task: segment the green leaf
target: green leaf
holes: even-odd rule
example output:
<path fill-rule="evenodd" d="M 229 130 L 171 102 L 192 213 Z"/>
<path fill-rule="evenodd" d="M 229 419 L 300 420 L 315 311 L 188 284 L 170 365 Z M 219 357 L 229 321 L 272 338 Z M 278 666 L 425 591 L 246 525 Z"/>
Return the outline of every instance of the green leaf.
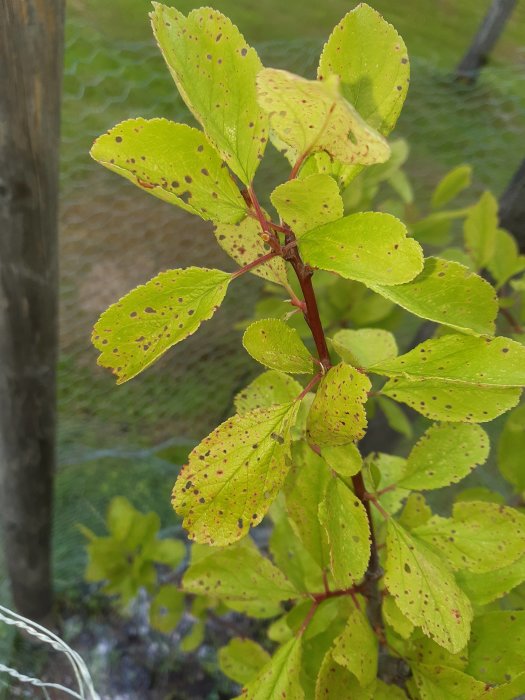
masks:
<path fill-rule="evenodd" d="M 433 424 L 415 445 L 407 460 L 405 474 L 397 485 L 410 489 L 437 489 L 458 482 L 466 476 L 477 466 L 484 463 L 488 456 L 490 447 L 488 437 L 484 430 L 478 425 L 461 424 L 445 424 Z"/>
<path fill-rule="evenodd" d="M 338 446 L 330 445 L 324 446 L 321 451 L 322 456 L 333 471 L 344 477 L 349 477 L 353 476 L 359 472 L 364 464 L 360 452 L 356 445 L 352 443 Z"/>
<path fill-rule="evenodd" d="M 413 280 L 402 285 L 390 286 L 370 285 L 373 290 L 417 316 L 475 335 L 492 335 L 495 329 L 494 320 L 498 312 L 498 306 L 495 292 L 489 283 L 460 264 L 431 257 L 426 259 L 423 271 Z"/>
<path fill-rule="evenodd" d="M 192 626 L 190 630 L 182 639 L 179 646 L 181 651 L 185 653 L 191 653 L 200 647 L 204 641 L 205 631 L 205 621 L 199 618 Z"/>
<path fill-rule="evenodd" d="M 361 580 L 366 571 L 370 557 L 371 539 L 367 513 L 361 501 L 339 479 L 334 477 L 328 484 L 326 495 L 319 505 L 319 519 L 325 530 L 329 542 L 331 570 L 336 584 L 339 588 L 345 589 L 350 587 Z"/>
<path fill-rule="evenodd" d="M 454 653 L 463 648 L 468 641 L 472 616 L 472 609 L 467 598 L 457 585 L 452 574 L 444 562 L 421 542 L 415 539 L 390 517 L 387 529 L 387 555 L 385 579 L 385 586 L 394 597 L 401 612 L 415 625 L 421 628 L 425 634 L 442 646 Z"/>
<path fill-rule="evenodd" d="M 365 484 L 369 492 L 374 493 L 378 490 L 382 490 L 396 484 L 403 474 L 405 470 L 406 460 L 400 457 L 381 453 L 372 453 L 367 456 L 365 463 L 366 469 L 364 475 Z M 393 490 L 388 490 L 379 497 L 379 501 L 383 508 L 393 515 L 400 509 L 402 501 L 406 498 L 407 494 L 406 490 L 402 489 L 395 489 Z"/>
<path fill-rule="evenodd" d="M 418 697 L 422 700 L 463 700 L 471 699 L 478 700 L 486 695 L 491 696 L 485 683 L 477 680 L 457 669 L 440 666 L 434 666 L 422 664 L 414 664 L 412 668 L 415 685 L 418 691 Z"/>
<path fill-rule="evenodd" d="M 150 14 L 155 37 L 182 97 L 213 143 L 231 168 L 245 184 L 250 184 L 264 152 L 267 139 L 268 119 L 257 104 L 255 79 L 262 66 L 256 51 L 245 42 L 244 38 L 230 20 L 216 10 L 206 7 L 194 10 L 186 17 L 174 8 L 154 3 L 154 11 Z"/>
<path fill-rule="evenodd" d="M 478 269 L 484 268 L 489 263 L 493 256 L 495 249 L 498 224 L 498 203 L 494 196 L 491 192 L 485 191 L 476 205 L 471 208 L 464 223 L 464 234 L 465 246 L 476 264 Z"/>
<path fill-rule="evenodd" d="M 257 76 L 257 91 L 259 103 L 269 116 L 271 128 L 280 143 L 289 147 L 289 159 L 294 162 L 301 156 L 323 150 L 332 158 L 346 164 L 369 164 L 387 161 L 390 154 L 390 149 L 385 139 L 365 122 L 353 106 L 342 97 L 339 90 L 339 80 L 335 75 L 324 81 L 308 80 L 287 71 L 267 68 L 260 71 Z"/>
<path fill-rule="evenodd" d="M 382 681 L 378 679 L 376 687 L 374 694 L 374 700 L 406 700 L 407 696 L 403 690 L 399 687 L 393 684 L 387 684 Z"/>
<path fill-rule="evenodd" d="M 423 265 L 423 256 L 421 248 L 415 240 L 406 237 L 406 228 L 403 223 L 389 214 L 374 212 L 364 212 L 350 215 L 312 230 L 302 236 L 299 240 L 299 248 L 306 263 L 312 266 L 337 273 L 343 277 L 361 282 L 375 289 L 375 285 L 397 285 L 408 282 L 421 272 Z"/>
<path fill-rule="evenodd" d="M 313 360 L 311 354 L 302 341 L 297 330 L 289 326 L 283 321 L 279 319 L 263 319 L 250 324 L 244 334 L 243 339 L 243 344 L 248 353 L 257 361 L 271 369 L 292 373 L 312 374 Z"/>
<path fill-rule="evenodd" d="M 221 546 L 242 538 L 250 529 L 261 521 L 281 487 L 287 473 L 290 441 L 290 432 L 296 418 L 299 402 L 269 408 L 255 409 L 243 415 L 237 415 L 224 422 L 197 446 L 190 455 L 188 464 L 181 470 L 173 491 L 172 503 L 177 513 L 184 518 L 183 524 L 192 540 L 203 543 Z"/>
<path fill-rule="evenodd" d="M 453 569 L 465 569 L 478 573 L 489 572 L 511 564 L 521 557 L 525 551 L 525 515 L 514 509 L 496 504 L 485 502 L 466 501 L 453 504 L 453 517 L 449 518 L 434 516 L 422 526 L 414 530 L 414 534 L 428 545 L 442 554 Z"/>
<path fill-rule="evenodd" d="M 179 124 L 163 119 L 149 120 L 138 118 L 122 122 L 96 140 L 90 152 L 91 157 L 107 168 L 129 180 L 134 184 L 162 200 L 175 205 L 206 220 L 235 223 L 246 215 L 246 205 L 237 187 L 220 158 L 203 133 L 185 124 Z"/>
<path fill-rule="evenodd" d="M 315 696 L 315 700 L 324 700 L 333 698 L 339 700 L 372 700 L 374 696 L 372 691 L 368 692 L 363 692 L 355 676 L 348 671 L 345 667 L 336 662 L 333 658 L 331 649 L 329 650 L 323 659 L 316 682 Z"/>
<path fill-rule="evenodd" d="M 302 391 L 302 387 L 296 380 L 281 372 L 273 370 L 269 370 L 256 377 L 248 386 L 237 394 L 234 400 L 236 409 L 239 414 L 243 414 L 257 408 L 268 408 L 277 404 L 292 403 Z"/>
<path fill-rule="evenodd" d="M 500 438 L 498 446 L 498 463 L 499 469 L 504 478 L 516 487 L 519 492 L 525 491 L 525 472 L 523 458 L 525 451 L 525 403 L 510 413 L 504 425 Z"/>
<path fill-rule="evenodd" d="M 350 671 L 358 680 L 361 686 L 365 687 L 373 683 L 377 677 L 378 659 L 378 640 L 364 613 L 354 607 L 343 631 L 335 641 L 332 650 L 332 656 L 335 661 Z"/>
<path fill-rule="evenodd" d="M 324 174 L 314 174 L 305 178 L 290 180 L 278 186 L 271 194 L 271 200 L 280 217 L 288 224 L 298 238 L 308 231 L 343 217 L 344 207 L 337 183 L 331 176 Z"/>
<path fill-rule="evenodd" d="M 157 563 L 169 566 L 173 569 L 177 568 L 184 559 L 186 554 L 186 549 L 183 542 L 175 539 L 167 538 L 168 539 L 155 540 L 145 548 L 145 554 L 152 560 Z"/>
<path fill-rule="evenodd" d="M 194 333 L 203 321 L 211 318 L 224 298 L 232 276 L 219 270 L 191 267 L 163 272 L 145 284 L 134 289 L 106 310 L 94 326 L 92 342 L 101 353 L 97 364 L 111 369 L 117 377 L 117 384 L 121 384 L 134 377 L 154 362 L 171 347 Z"/>
<path fill-rule="evenodd" d="M 225 548 L 213 550 L 211 554 L 196 562 L 192 563 L 184 575 L 182 583 L 185 592 L 200 595 L 206 595 L 225 602 L 231 607 L 251 613 L 253 608 L 276 604 L 286 600 L 297 598 L 299 594 L 289 580 L 269 560 L 262 556 L 254 544 L 242 542 Z"/>
<path fill-rule="evenodd" d="M 490 612 L 476 617 L 472 624 L 471 638 L 469 643 L 467 672 L 488 683 L 495 684 L 502 684 L 511 680 L 522 672 L 525 667 L 525 611 L 500 611 Z"/>
<path fill-rule="evenodd" d="M 471 185 L 472 175 L 472 168 L 468 165 L 460 165 L 449 171 L 441 180 L 438 184 L 432 195 L 431 204 L 434 209 L 440 208 L 455 198 L 465 189 Z"/>
<path fill-rule="evenodd" d="M 220 649 L 218 655 L 220 669 L 227 677 L 233 680 L 237 683 L 242 684 L 249 682 L 260 671 L 263 666 L 269 662 L 271 656 L 258 644 L 250 639 L 236 637 L 230 640 L 228 644 Z"/>
<path fill-rule="evenodd" d="M 390 428 L 394 430 L 410 440 L 413 436 L 413 429 L 412 424 L 401 407 L 386 397 L 378 396 L 376 399 L 378 404 L 383 412 Z"/>
<path fill-rule="evenodd" d="M 480 574 L 467 571 L 461 571 L 457 572 L 456 576 L 458 583 L 468 596 L 472 603 L 481 606 L 486 605 L 504 596 L 521 583 L 525 581 L 525 555 L 509 565 L 492 571 Z"/>
<path fill-rule="evenodd" d="M 512 235 L 506 231 L 498 228 L 496 233 L 494 254 L 487 265 L 487 268 L 497 283 L 497 287 L 499 288 L 512 277 L 525 269 L 525 256 L 519 254 L 519 249 L 516 241 Z"/>
<path fill-rule="evenodd" d="M 388 135 L 395 125 L 402 108 L 407 93 L 409 78 L 409 65 L 406 47 L 402 39 L 393 27 L 376 11 L 369 6 L 362 3 L 346 15 L 336 27 L 325 45 L 320 60 L 318 72 L 319 78 L 325 80 L 333 73 L 341 78 L 341 89 L 344 96 L 358 111 L 364 120 L 384 135 Z"/>
<path fill-rule="evenodd" d="M 270 661 L 266 664 L 252 681 L 245 686 L 241 696 L 243 700 L 270 700 L 270 698 L 286 698 L 286 700 L 304 700 L 304 693 L 301 686 L 300 679 L 302 647 L 302 640 L 301 636 L 295 636 L 278 649 Z"/>
<path fill-rule="evenodd" d="M 224 251 L 242 267 L 270 252 L 270 246 L 263 241 L 260 235 L 261 231 L 259 222 L 250 217 L 246 217 L 237 224 L 218 224 L 214 231 L 217 241 Z M 287 287 L 288 283 L 284 259 L 277 256 L 256 267 L 251 270 L 252 273 L 268 281 Z"/>
<path fill-rule="evenodd" d="M 358 367 L 365 369 L 383 361 L 396 357 L 398 353 L 397 343 L 392 333 L 383 329 L 367 328 L 363 328 L 356 330 L 343 329 L 337 332 L 332 339 L 332 344 L 335 351 L 344 361 Z"/>
<path fill-rule="evenodd" d="M 329 445 L 342 445 L 361 439 L 366 432 L 367 422 L 364 406 L 368 398 L 368 391 L 372 388 L 368 377 L 349 365 L 341 363 L 329 369 L 321 381 L 308 415 L 307 422 L 307 435 L 310 442 L 322 448 Z"/>
<path fill-rule="evenodd" d="M 432 512 L 425 499 L 422 494 L 413 492 L 408 497 L 399 518 L 399 524 L 406 529 L 411 530 L 426 523 L 432 516 Z"/>
<path fill-rule="evenodd" d="M 185 606 L 185 596 L 183 592 L 179 591 L 177 587 L 173 585 L 164 585 L 159 590 L 151 602 L 149 614 L 150 623 L 153 628 L 166 634 L 171 633 L 177 626 L 184 612 Z"/>
<path fill-rule="evenodd" d="M 393 596 L 388 595 L 383 598 L 382 609 L 383 616 L 388 625 L 400 636 L 404 639 L 408 639 L 411 635 L 414 629 L 414 626 L 399 609 L 396 604 Z"/>

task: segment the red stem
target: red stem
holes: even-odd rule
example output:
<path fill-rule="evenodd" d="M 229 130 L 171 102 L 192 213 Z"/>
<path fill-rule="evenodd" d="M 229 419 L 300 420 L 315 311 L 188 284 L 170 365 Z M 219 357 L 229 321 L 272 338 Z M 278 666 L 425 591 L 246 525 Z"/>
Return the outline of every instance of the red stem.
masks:
<path fill-rule="evenodd" d="M 234 279 L 257 267 L 272 259 L 278 254 L 272 251 L 268 253 L 242 267 L 238 270 L 232 273 L 232 279 Z"/>
<path fill-rule="evenodd" d="M 322 373 L 318 373 L 312 378 L 303 390 L 298 396 L 295 400 L 301 400 L 307 395 L 310 390 L 314 386 L 319 382 L 322 377 Z"/>

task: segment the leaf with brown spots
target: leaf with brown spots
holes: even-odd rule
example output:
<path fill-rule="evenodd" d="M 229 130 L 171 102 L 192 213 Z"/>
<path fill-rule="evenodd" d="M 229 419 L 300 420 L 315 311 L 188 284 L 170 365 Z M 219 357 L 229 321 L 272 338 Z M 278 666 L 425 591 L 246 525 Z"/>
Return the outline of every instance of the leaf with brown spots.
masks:
<path fill-rule="evenodd" d="M 390 149 L 385 139 L 364 121 L 354 107 L 341 96 L 337 77 L 333 76 L 327 81 L 308 80 L 287 71 L 267 68 L 260 71 L 257 76 L 257 92 L 259 103 L 269 116 L 271 129 L 277 138 L 277 146 L 284 144 L 289 159 L 293 161 L 298 157 L 317 152 L 326 152 L 332 158 L 347 164 L 369 164 L 386 162 L 390 155 Z"/>
<path fill-rule="evenodd" d="M 299 401 L 269 408 L 255 409 L 242 415 L 236 415 L 220 425 L 191 452 L 188 464 L 182 468 L 173 491 L 172 502 L 177 513 L 184 518 L 183 524 L 192 540 L 201 543 L 222 546 L 240 539 L 254 526 L 260 523 L 281 488 L 289 468 L 290 433 L 296 419 Z"/>
<path fill-rule="evenodd" d="M 367 422 L 364 406 L 368 398 L 368 391 L 372 388 L 368 377 L 349 365 L 341 363 L 330 369 L 321 381 L 307 418 L 307 434 L 309 442 L 322 448 L 331 445 L 343 445 L 361 439 L 365 434 Z"/>
<path fill-rule="evenodd" d="M 218 224 L 214 231 L 217 241 L 226 253 L 240 265 L 243 266 L 265 255 L 270 251 L 270 247 L 261 238 L 261 230 L 259 222 L 250 217 L 246 217 L 237 224 Z M 288 281 L 286 270 L 286 265 L 282 257 L 277 256 L 250 270 L 251 273 L 271 282 L 287 287 Z"/>
<path fill-rule="evenodd" d="M 471 638 L 468 649 L 468 663 L 466 671 L 476 677 L 488 683 L 495 684 L 504 684 L 517 676 L 525 670 L 525 610 L 499 610 L 485 613 L 476 617 L 473 622 Z"/>
<path fill-rule="evenodd" d="M 332 177 L 322 174 L 314 174 L 303 179 L 296 179 L 290 180 L 278 186 L 271 194 L 271 201 L 280 216 L 290 227 L 298 238 L 308 231 L 329 222 L 334 221 L 342 217 L 344 213 L 344 208 L 338 185 Z"/>
<path fill-rule="evenodd" d="M 302 390 L 302 386 L 294 379 L 286 374 L 275 370 L 269 370 L 256 377 L 246 388 L 242 390 L 235 396 L 234 403 L 238 413 L 242 414 L 256 408 L 266 408 L 279 404 L 289 403 L 298 397 Z"/>
<path fill-rule="evenodd" d="M 204 320 L 211 318 L 223 300 L 232 276 L 219 270 L 192 267 L 163 272 L 145 284 L 134 289 L 106 310 L 95 325 L 92 336 L 93 345 L 102 352 L 97 364 L 111 369 L 117 377 L 117 384 L 122 384 L 138 374 L 158 359 L 163 353 L 195 332 Z"/>
<path fill-rule="evenodd" d="M 266 147 L 268 127 L 268 119 L 257 103 L 255 79 L 262 66 L 256 51 L 248 45 L 242 35 L 229 19 L 216 10 L 206 7 L 193 10 L 186 17 L 176 9 L 154 2 L 154 10 L 150 15 L 156 40 L 183 99 L 203 128 L 209 138 L 238 177 L 246 184 L 250 184 Z"/>
<path fill-rule="evenodd" d="M 324 656 L 319 672 L 316 683 L 315 700 L 358 700 L 372 700 L 374 697 L 373 687 L 366 690 L 362 689 L 355 676 L 343 666 L 334 660 L 331 649 Z"/>
<path fill-rule="evenodd" d="M 336 273 L 347 279 L 355 280 L 372 287 L 376 284 L 399 285 L 410 281 L 420 273 L 423 267 L 423 253 L 419 244 L 406 236 L 407 231 L 403 223 L 390 214 L 375 212 L 365 212 L 350 215 L 309 231 L 299 238 L 299 248 L 305 262 L 312 266 Z"/>
<path fill-rule="evenodd" d="M 423 700 L 473 700 L 480 700 L 485 697 L 489 699 L 494 696 L 487 684 L 457 669 L 443 666 L 435 666 L 424 664 L 412 664 L 411 668 L 413 673 L 413 684 L 417 690 L 417 697 Z"/>
<path fill-rule="evenodd" d="M 165 119 L 147 119 L 138 118 L 122 122 L 96 140 L 90 152 L 92 157 L 107 168 L 123 176 L 137 186 L 162 200 L 175 205 L 206 220 L 232 224 L 241 220 L 246 214 L 246 205 L 236 185 L 216 150 L 202 132 L 187 125 L 174 123 Z"/>
<path fill-rule="evenodd" d="M 469 639 L 472 610 L 469 600 L 457 585 L 453 575 L 446 563 L 423 543 L 413 537 L 390 517 L 387 524 L 387 556 L 385 570 L 385 586 L 394 597 L 399 610 L 416 626 L 421 627 L 422 631 L 437 643 L 454 653 L 462 649 Z"/>
<path fill-rule="evenodd" d="M 360 581 L 365 574 L 370 557 L 371 546 L 370 529 L 365 508 L 361 501 L 338 478 L 334 477 L 328 483 L 325 497 L 319 505 L 319 519 L 325 530 L 329 544 L 331 570 L 337 587 L 343 589 L 349 588 Z"/>
<path fill-rule="evenodd" d="M 270 661 L 263 667 L 259 673 L 249 684 L 244 687 L 241 696 L 236 700 L 282 700 L 304 700 L 305 696 L 300 681 L 302 646 L 302 636 L 294 636 L 278 649 Z"/>
<path fill-rule="evenodd" d="M 263 319 L 254 322 L 248 326 L 243 336 L 243 345 L 249 354 L 257 361 L 271 369 L 289 373 L 311 374 L 313 367 L 313 358 L 301 339 L 297 330 L 291 327 L 280 319 Z"/>
<path fill-rule="evenodd" d="M 375 681 L 378 667 L 378 640 L 365 614 L 354 606 L 343 631 L 335 641 L 332 648 L 332 656 L 335 661 L 349 670 L 358 680 L 362 687 L 367 687 Z"/>

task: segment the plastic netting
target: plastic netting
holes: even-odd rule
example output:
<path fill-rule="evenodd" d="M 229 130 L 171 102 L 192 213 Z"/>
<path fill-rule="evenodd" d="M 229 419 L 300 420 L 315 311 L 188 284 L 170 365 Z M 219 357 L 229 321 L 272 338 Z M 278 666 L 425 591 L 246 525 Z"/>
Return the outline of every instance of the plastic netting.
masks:
<path fill-rule="evenodd" d="M 115 494 L 127 495 L 139 509 L 156 509 L 168 528 L 177 529 L 169 504 L 170 489 L 175 477 L 174 461 L 229 413 L 233 396 L 258 370 L 242 348 L 238 326 L 262 291 L 262 284 L 254 277 L 240 279 L 220 310 L 197 334 L 170 351 L 164 360 L 124 386 L 116 387 L 110 374 L 96 366 L 96 353 L 90 343 L 91 328 L 100 313 L 123 294 L 165 268 L 204 264 L 233 270 L 231 262 L 216 245 L 211 226 L 144 193 L 92 162 L 87 153 L 94 138 L 117 122 L 132 116 L 160 116 L 191 122 L 153 41 L 110 41 L 78 13 L 68 19 L 63 94 L 63 131 L 61 159 L 60 270 L 59 467 L 56 504 L 55 566 L 57 587 L 63 589 L 81 580 L 84 563 L 83 541 L 75 526 L 80 521 L 100 531 L 107 501 Z M 487 67 L 474 87 L 454 82 L 451 74 L 454 64 L 430 53 L 411 56 L 413 82 L 396 134 L 407 138 L 412 149 L 407 169 L 418 197 L 424 197 L 447 169 L 464 161 L 474 167 L 477 188 L 490 187 L 499 195 L 522 158 L 525 117 L 525 49 L 514 51 L 512 58 Z M 256 44 L 264 63 L 312 77 L 323 40 L 311 39 Z M 258 188 L 267 194 L 282 163 L 276 153 L 258 176 Z M 478 21 L 475 17 L 467 29 L 461 25 L 449 29 L 465 48 Z M 525 30 L 525 9 L 520 5 L 511 21 L 511 31 Z"/>

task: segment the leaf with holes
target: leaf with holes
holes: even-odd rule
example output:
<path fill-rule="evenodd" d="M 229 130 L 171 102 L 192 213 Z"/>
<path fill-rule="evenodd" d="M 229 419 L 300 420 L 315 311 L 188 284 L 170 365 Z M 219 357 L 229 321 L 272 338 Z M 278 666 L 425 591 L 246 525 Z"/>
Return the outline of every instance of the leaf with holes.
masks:
<path fill-rule="evenodd" d="M 93 158 L 110 170 L 121 175 L 142 189 L 165 201 L 207 220 L 232 224 L 241 220 L 246 214 L 246 205 L 237 187 L 216 151 L 203 133 L 185 124 L 179 124 L 163 119 L 147 119 L 138 118 L 122 122 L 96 140 L 90 152 Z"/>
<path fill-rule="evenodd" d="M 240 684 L 246 683 L 253 679 L 265 664 L 269 662 L 270 656 L 261 646 L 254 641 L 246 638 L 233 637 L 226 646 L 220 648 L 218 653 L 219 665 L 222 672 L 229 678 Z"/>
<path fill-rule="evenodd" d="M 439 182 L 432 195 L 431 204 L 434 209 L 440 208 L 454 199 L 465 189 L 470 186 L 472 178 L 472 168 L 468 165 L 460 165 L 449 171 Z"/>
<path fill-rule="evenodd" d="M 202 321 L 211 318 L 223 300 L 232 276 L 219 270 L 192 267 L 163 272 L 144 285 L 137 287 L 106 310 L 94 326 L 92 342 L 101 353 L 97 364 L 111 369 L 117 377 L 117 384 L 122 384 L 138 374 L 154 362 L 171 347 L 196 332 Z"/>
<path fill-rule="evenodd" d="M 361 439 L 365 434 L 367 422 L 364 406 L 368 398 L 368 391 L 372 388 L 368 377 L 349 365 L 341 363 L 329 369 L 321 381 L 307 417 L 307 434 L 309 442 L 320 447 L 332 445 L 342 445 Z"/>
<path fill-rule="evenodd" d="M 521 557 L 525 551 L 525 516 L 515 509 L 488 502 L 465 501 L 454 503 L 452 518 L 434 516 L 423 525 L 415 529 L 413 533 L 430 547 L 438 551 L 448 562 L 451 567 L 457 570 L 464 569 L 477 573 L 489 572 L 511 564 Z"/>
<path fill-rule="evenodd" d="M 389 214 L 374 212 L 364 212 L 350 215 L 312 230 L 302 236 L 299 240 L 299 249 L 306 263 L 314 267 L 337 273 L 347 279 L 352 279 L 371 286 L 379 284 L 396 285 L 405 283 L 417 276 L 423 268 L 423 255 L 420 245 L 414 240 L 406 237 L 406 228 L 402 222 Z"/>
<path fill-rule="evenodd" d="M 252 323 L 245 332 L 243 338 L 243 344 L 248 353 L 256 360 L 269 368 L 290 373 L 312 373 L 313 365 L 313 359 L 310 353 L 300 338 L 298 332 L 279 319 L 264 319 Z"/>
<path fill-rule="evenodd" d="M 268 408 L 277 404 L 283 404 L 292 402 L 298 397 L 302 390 L 302 386 L 294 379 L 283 373 L 275 370 L 269 370 L 256 377 L 248 386 L 237 394 L 234 400 L 235 406 L 239 414 L 243 414 L 257 408 Z"/>
<path fill-rule="evenodd" d="M 332 158 L 346 164 L 368 164 L 386 162 L 390 154 L 390 149 L 385 139 L 364 121 L 354 107 L 341 96 L 337 76 L 332 76 L 325 81 L 308 80 L 287 71 L 269 68 L 261 70 L 257 76 L 257 91 L 259 103 L 269 116 L 270 126 L 280 143 L 288 147 L 288 157 L 293 162 L 298 158 L 319 151 L 324 151 Z"/>
<path fill-rule="evenodd" d="M 464 235 L 465 247 L 470 254 L 476 265 L 477 269 L 484 268 L 489 263 L 493 256 L 495 249 L 498 226 L 498 203 L 493 194 L 487 191 L 483 193 L 479 200 L 475 205 L 471 207 L 464 224 Z"/>
<path fill-rule="evenodd" d="M 475 335 L 493 335 L 495 327 L 494 321 L 498 312 L 498 305 L 495 292 L 489 283 L 459 263 L 432 257 L 425 259 L 424 270 L 416 277 L 403 285 L 387 286 L 378 284 L 370 285 L 373 290 L 417 316 Z"/>
<path fill-rule="evenodd" d="M 366 369 L 384 360 L 388 360 L 397 356 L 398 352 L 397 344 L 394 335 L 387 330 L 372 328 L 362 328 L 357 330 L 343 329 L 337 332 L 332 339 L 332 344 L 335 351 L 344 361 L 358 367 Z"/>
<path fill-rule="evenodd" d="M 269 408 L 255 409 L 227 420 L 218 427 L 190 453 L 188 464 L 182 468 L 173 491 L 172 502 L 177 513 L 184 518 L 183 525 L 188 531 L 189 537 L 197 542 L 221 546 L 238 540 L 262 520 L 281 487 L 289 468 L 290 433 L 296 417 L 299 401 Z"/>
<path fill-rule="evenodd" d="M 332 656 L 335 661 L 349 670 L 358 680 L 361 686 L 365 687 L 373 683 L 376 679 L 378 664 L 378 640 L 365 614 L 354 606 L 343 631 L 335 641 L 332 648 Z"/>
<path fill-rule="evenodd" d="M 463 649 L 469 638 L 472 609 L 468 599 L 456 584 L 454 577 L 444 561 L 423 543 L 415 539 L 390 517 L 387 528 L 387 557 L 385 569 L 385 586 L 394 597 L 401 612 L 415 625 L 421 628 L 424 633 L 436 642 L 453 653 Z"/>
<path fill-rule="evenodd" d="M 260 235 L 261 231 L 259 222 L 249 216 L 235 224 L 218 224 L 214 231 L 217 241 L 224 251 L 242 267 L 260 258 L 270 252 L 270 247 L 262 239 Z M 285 264 L 283 258 L 276 256 L 256 267 L 251 270 L 252 273 L 268 281 L 287 287 L 288 283 Z"/>
<path fill-rule="evenodd" d="M 290 227 L 298 238 L 308 231 L 341 218 L 344 213 L 344 208 L 338 185 L 331 176 L 323 174 L 314 174 L 303 179 L 296 179 L 290 180 L 278 186 L 271 194 L 271 201 L 280 216 Z"/>
<path fill-rule="evenodd" d="M 336 584 L 341 589 L 349 588 L 361 580 L 366 571 L 370 557 L 371 546 L 370 531 L 367 514 L 361 501 L 338 478 L 334 477 L 329 481 L 325 496 L 319 506 L 319 519 L 325 530 L 329 542 L 331 570 Z"/>
<path fill-rule="evenodd" d="M 244 38 L 229 19 L 216 10 L 206 7 L 193 10 L 186 17 L 174 8 L 154 3 L 154 10 L 150 15 L 156 40 L 183 99 L 196 118 L 202 125 L 208 137 L 231 168 L 245 184 L 250 184 L 264 152 L 267 139 L 268 121 L 265 113 L 259 108 L 256 97 L 255 79 L 262 66 L 256 51 L 247 44 Z"/>
<path fill-rule="evenodd" d="M 484 463 L 488 456 L 490 447 L 488 437 L 484 430 L 478 425 L 461 424 L 448 424 L 444 423 L 431 426 L 414 446 L 407 460 L 405 473 L 397 485 L 410 489 L 437 489 L 458 482 L 465 477 L 477 466 Z"/>
<path fill-rule="evenodd" d="M 305 696 L 300 681 L 302 646 L 302 636 L 295 636 L 278 649 L 278 650 L 267 664 L 261 670 L 253 680 L 244 687 L 241 695 L 238 700 L 269 700 L 269 698 L 286 698 L 286 700 L 304 700 Z"/>

